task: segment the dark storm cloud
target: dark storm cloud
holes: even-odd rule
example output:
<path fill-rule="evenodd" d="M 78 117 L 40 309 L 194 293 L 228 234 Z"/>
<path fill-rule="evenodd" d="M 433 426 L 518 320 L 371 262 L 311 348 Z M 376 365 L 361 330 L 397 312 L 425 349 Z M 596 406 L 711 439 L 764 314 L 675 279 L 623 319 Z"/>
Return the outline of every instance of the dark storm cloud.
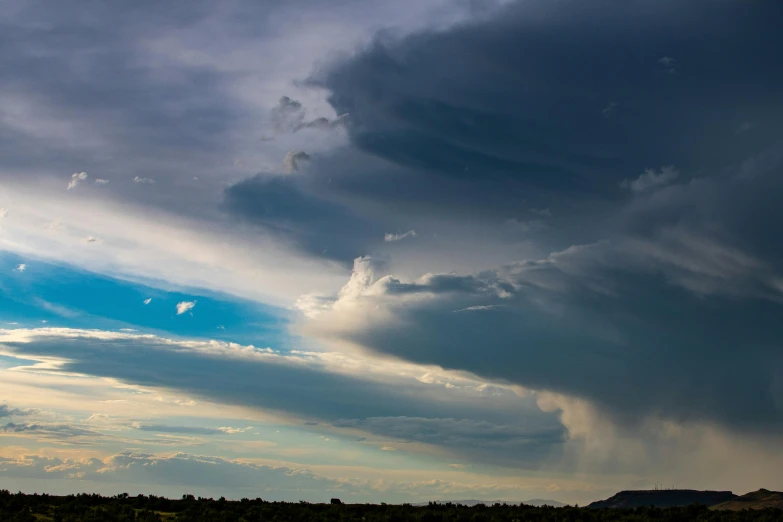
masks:
<path fill-rule="evenodd" d="M 707 168 L 746 157 L 749 151 L 770 143 L 769 134 L 750 144 L 735 141 L 735 130 L 742 121 L 760 119 L 767 133 L 781 134 L 779 92 L 783 77 L 775 51 L 775 22 L 783 8 L 773 2 L 616 2 L 601 0 L 589 2 L 516 2 L 493 18 L 446 31 L 418 34 L 400 40 L 382 36 L 368 49 L 320 73 L 311 81 L 332 91 L 330 100 L 338 113 L 349 112 L 354 122 L 350 137 L 359 148 L 397 163 L 481 184 L 488 178 L 519 179 L 528 185 L 564 192 L 575 190 L 607 190 L 629 174 L 651 166 L 674 163 L 686 169 Z M 677 57 L 678 74 L 662 73 L 659 60 L 665 54 Z M 603 111 L 607 106 L 623 108 L 607 120 Z M 721 50 L 707 43 L 719 40 L 727 46 Z"/>
<path fill-rule="evenodd" d="M 369 47 L 319 69 L 308 82 L 328 90 L 336 114 L 351 114 L 350 147 L 313 157 L 305 183 L 309 194 L 341 205 L 392 230 L 420 229 L 421 220 L 504 224 L 511 218 L 523 223 L 530 208 L 552 208 L 551 226 L 525 227 L 525 233 L 555 250 L 617 231 L 616 212 L 624 197 L 673 182 L 683 183 L 696 176 L 709 178 L 783 142 L 783 72 L 774 49 L 782 45 L 774 21 L 783 15 L 783 6 L 770 2 L 615 2 L 600 0 L 589 2 L 516 2 L 494 14 L 447 30 L 423 32 L 400 38 L 381 33 Z M 343 231 L 336 225 L 318 224 L 320 237 L 336 237 Z M 365 253 L 371 253 L 374 243 L 357 238 Z"/>
<path fill-rule="evenodd" d="M 371 223 L 371 216 L 362 215 L 342 204 L 329 201 L 312 192 L 312 176 L 303 172 L 286 176 L 262 175 L 247 179 L 226 189 L 224 193 L 224 207 L 233 215 L 245 221 L 263 226 L 311 254 L 344 261 L 350 260 L 363 253 L 368 244 L 383 241 L 383 226 Z"/>
<path fill-rule="evenodd" d="M 497 182 L 487 186 L 476 186 L 460 181 L 447 183 L 414 169 L 402 167 L 347 146 L 332 153 L 310 156 L 307 166 L 284 178 L 274 179 L 273 175 L 258 175 L 228 187 L 224 192 L 224 209 L 232 216 L 276 232 L 289 239 L 310 254 L 321 255 L 349 263 L 355 258 L 370 253 L 384 242 L 385 235 L 391 230 L 421 230 L 422 223 L 445 217 L 481 221 L 490 218 L 501 222 L 520 212 L 525 200 L 521 195 L 508 194 Z M 282 201 L 271 216 L 265 209 L 278 198 Z M 281 222 L 296 223 L 297 227 L 281 228 Z"/>
<path fill-rule="evenodd" d="M 772 273 L 779 275 L 783 267 L 783 242 L 777 240 L 778 231 L 783 225 L 783 213 L 777 196 L 783 189 L 783 139 L 776 145 L 735 165 L 723 169 L 712 176 L 696 177 L 682 183 L 672 185 L 644 196 L 633 198 L 618 216 L 627 234 L 646 240 L 659 238 L 662 230 L 683 230 L 694 236 L 679 247 L 700 253 L 705 259 L 711 257 L 714 265 L 721 262 L 698 241 L 702 238 L 725 245 L 742 254 L 744 261 L 738 258 L 734 261 L 752 265 L 756 276 L 768 276 Z M 731 269 L 730 265 L 723 264 L 721 270 Z"/>
<path fill-rule="evenodd" d="M 333 424 L 336 426 L 362 429 L 372 433 L 383 433 L 399 441 L 425 443 L 457 451 L 465 454 L 465 448 L 469 448 L 485 462 L 502 463 L 503 456 L 514 455 L 518 456 L 538 454 L 542 455 L 551 454 L 553 447 L 553 441 L 561 440 L 564 435 L 561 426 L 527 426 L 519 424 L 501 425 L 469 419 L 398 417 L 372 417 L 374 418 L 341 420 Z"/>
<path fill-rule="evenodd" d="M 560 238 L 563 250 L 543 259 L 509 264 L 474 279 L 514 285 L 504 298 L 475 290 L 447 294 L 387 277 L 346 308 L 344 304 L 312 323 L 313 334 L 353 342 L 380 352 L 589 399 L 624 422 L 634 423 L 654 414 L 683 421 L 716 422 L 730 429 L 776 433 L 783 424 L 783 367 L 778 316 L 783 310 L 783 248 L 777 238 L 783 219 L 779 198 L 783 168 L 783 72 L 772 49 L 783 44 L 771 20 L 783 15 L 781 4 L 766 2 L 519 2 L 498 17 L 449 30 L 396 39 L 381 37 L 367 50 L 317 74 L 314 83 L 331 89 L 334 109 L 352 113 L 351 139 L 355 147 L 448 187 L 460 182 L 479 191 L 491 186 L 498 201 L 511 201 L 523 186 L 528 200 L 545 195 L 558 220 L 545 234 Z M 490 308 L 492 314 L 456 314 L 452 311 Z M 342 321 L 350 313 L 367 313 L 366 321 Z M 724 52 L 708 42 L 731 42 Z"/>
<path fill-rule="evenodd" d="M 543 260 L 514 263 L 476 277 L 471 290 L 446 294 L 419 284 L 417 294 L 395 292 L 387 277 L 368 282 L 367 291 L 340 297 L 339 306 L 309 322 L 309 332 L 323 338 L 344 340 L 412 361 L 455 369 L 468 369 L 486 378 L 513 382 L 529 388 L 552 391 L 588 399 L 622 423 L 634 426 L 652 415 L 681 421 L 717 423 L 730 430 L 775 433 L 783 426 L 783 357 L 779 316 L 783 310 L 783 273 L 740 251 L 702 235 L 690 235 L 683 229 L 675 229 L 651 240 L 629 239 L 574 247 Z M 506 290 L 502 297 L 479 290 L 499 281 Z M 491 313 L 452 313 L 472 309 L 491 308 Z"/>

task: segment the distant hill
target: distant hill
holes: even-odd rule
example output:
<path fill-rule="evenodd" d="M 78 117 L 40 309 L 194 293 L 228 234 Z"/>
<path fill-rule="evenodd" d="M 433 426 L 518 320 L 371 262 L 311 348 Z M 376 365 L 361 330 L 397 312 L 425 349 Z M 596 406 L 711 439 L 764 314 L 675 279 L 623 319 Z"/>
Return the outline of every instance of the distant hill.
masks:
<path fill-rule="evenodd" d="M 734 499 L 711 506 L 710 509 L 717 510 L 726 510 L 737 511 L 745 509 L 757 509 L 774 508 L 783 509 L 783 492 L 776 492 L 763 489 L 757 491 L 745 494 Z"/>
<path fill-rule="evenodd" d="M 531 500 L 519 501 L 493 500 L 437 500 L 431 501 L 440 504 L 445 504 L 449 503 L 454 504 L 458 504 L 466 506 L 474 506 L 480 504 L 491 506 L 495 504 L 504 504 L 509 506 L 522 504 L 539 507 L 541 506 L 562 507 L 566 505 L 556 501 L 544 499 L 529 499 Z M 413 506 L 427 506 L 428 502 L 413 504 Z"/>
<path fill-rule="evenodd" d="M 661 507 L 669 507 L 688 506 L 694 504 L 699 504 L 710 506 L 728 502 L 740 498 L 728 491 L 667 490 L 630 490 L 620 492 L 605 500 L 594 502 L 588 505 L 589 508 L 630 508 L 650 506 Z"/>

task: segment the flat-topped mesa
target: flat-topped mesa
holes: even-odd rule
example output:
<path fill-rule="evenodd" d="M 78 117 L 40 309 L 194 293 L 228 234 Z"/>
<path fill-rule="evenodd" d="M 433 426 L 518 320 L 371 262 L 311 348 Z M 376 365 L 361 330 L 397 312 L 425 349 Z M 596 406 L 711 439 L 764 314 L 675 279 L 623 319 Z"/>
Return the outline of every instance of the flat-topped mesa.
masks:
<path fill-rule="evenodd" d="M 658 507 L 682 507 L 697 504 L 711 506 L 737 499 L 736 495 L 729 491 L 706 491 L 673 489 L 671 490 L 632 490 L 622 491 L 607 499 L 591 503 L 588 507 L 593 508 L 629 508 L 653 506 Z"/>

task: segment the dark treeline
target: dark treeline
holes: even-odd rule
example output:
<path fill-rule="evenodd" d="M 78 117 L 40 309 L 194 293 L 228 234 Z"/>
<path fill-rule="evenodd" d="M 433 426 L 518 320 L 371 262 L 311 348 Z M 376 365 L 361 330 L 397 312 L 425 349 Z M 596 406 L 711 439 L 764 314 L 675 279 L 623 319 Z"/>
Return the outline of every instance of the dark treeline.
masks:
<path fill-rule="evenodd" d="M 153 496 L 130 496 L 126 494 L 110 497 L 86 494 L 62 496 L 15 494 L 0 489 L 0 521 L 11 522 L 23 521 L 82 522 L 116 521 L 123 522 L 197 522 L 312 521 L 344 521 L 383 522 L 412 521 L 432 522 L 443 521 L 476 522 L 485 521 L 565 522 L 642 521 L 671 522 L 702 521 L 783 521 L 783 511 L 774 509 L 736 512 L 728 511 L 713 511 L 704 506 L 695 506 L 675 508 L 593 509 L 573 507 L 561 508 L 501 505 L 468 507 L 450 504 L 432 504 L 420 507 L 405 505 L 346 504 L 340 505 L 300 503 L 270 502 L 261 499 L 233 501 L 198 498 L 188 495 L 176 500 Z"/>

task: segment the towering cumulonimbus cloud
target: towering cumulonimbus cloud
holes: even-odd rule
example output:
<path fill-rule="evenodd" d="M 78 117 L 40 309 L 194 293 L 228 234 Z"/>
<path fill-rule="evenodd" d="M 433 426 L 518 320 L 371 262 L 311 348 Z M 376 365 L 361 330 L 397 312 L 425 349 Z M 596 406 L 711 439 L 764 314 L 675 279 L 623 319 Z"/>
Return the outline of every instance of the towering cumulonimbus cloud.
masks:
<path fill-rule="evenodd" d="M 474 220 L 500 218 L 492 213 L 525 199 L 530 208 L 555 208 L 539 231 L 524 228 L 544 252 L 532 258 L 500 261 L 494 268 L 473 274 L 432 274 L 406 280 L 388 274 L 369 278 L 361 290 L 318 301 L 320 312 L 305 323 L 312 335 L 419 362 L 471 371 L 481 375 L 590 400 L 619 422 L 633 426 L 652 414 L 683 422 L 714 422 L 725 430 L 772 434 L 783 425 L 783 378 L 776 317 L 783 301 L 782 244 L 772 239 L 783 218 L 773 195 L 781 191 L 783 112 L 776 90 L 783 86 L 783 74 L 765 39 L 774 33 L 769 17 L 781 13 L 780 5 L 658 3 L 649 17 L 635 16 L 646 9 L 639 3 L 620 5 L 600 2 L 514 3 L 498 16 L 446 30 L 396 38 L 379 37 L 370 47 L 317 74 L 311 81 L 330 90 L 334 110 L 355 115 L 349 138 L 356 149 L 397 166 L 401 181 L 409 170 L 418 173 L 405 203 L 415 209 L 421 180 L 437 180 L 442 190 L 428 193 L 430 210 L 456 186 L 466 193 L 488 189 L 498 203 L 483 210 L 476 201 L 444 208 L 440 216 L 459 216 L 470 207 Z M 730 56 L 694 44 L 706 35 L 724 36 L 727 24 L 735 28 Z M 354 193 L 383 200 L 381 184 L 375 178 L 351 183 Z M 764 121 L 765 135 L 736 134 L 737 126 L 746 121 Z M 453 314 L 453 310 L 493 310 L 485 314 Z M 607 98 L 613 100 L 611 118 L 604 118 Z M 440 287 L 435 281 L 461 282 L 456 286 Z"/>

